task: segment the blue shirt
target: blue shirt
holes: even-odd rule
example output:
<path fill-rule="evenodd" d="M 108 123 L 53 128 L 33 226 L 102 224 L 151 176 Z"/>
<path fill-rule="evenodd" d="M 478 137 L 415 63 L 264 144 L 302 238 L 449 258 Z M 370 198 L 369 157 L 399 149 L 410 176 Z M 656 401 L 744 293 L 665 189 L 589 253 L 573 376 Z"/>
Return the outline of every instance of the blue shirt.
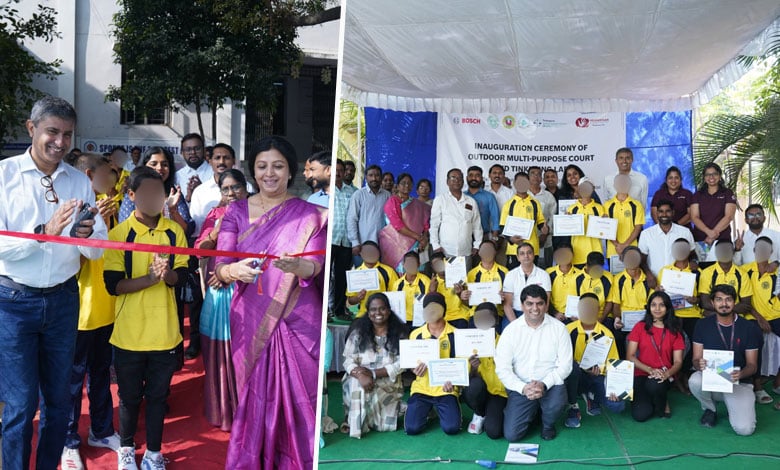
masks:
<path fill-rule="evenodd" d="M 389 192 L 380 188 L 375 195 L 368 186 L 365 186 L 357 191 L 351 196 L 347 216 L 347 233 L 353 248 L 359 246 L 366 241 L 373 241 L 378 243 L 378 233 L 384 227 L 385 223 L 384 205 L 391 196 Z"/>
<path fill-rule="evenodd" d="M 308 197 L 307 202 L 318 205 L 327 209 L 329 208 L 329 194 L 323 190 L 315 192 Z"/>
<path fill-rule="evenodd" d="M 346 184 L 340 189 L 335 185 L 334 202 L 334 208 L 333 213 L 330 219 L 332 226 L 332 240 L 330 244 L 343 247 L 351 247 L 350 241 L 347 235 L 347 214 L 350 198 L 354 191 L 348 190 Z"/>
<path fill-rule="evenodd" d="M 468 195 L 475 199 L 478 205 L 481 219 L 482 228 L 485 233 L 492 231 L 499 231 L 500 212 L 495 195 L 481 188 L 475 193 L 467 192 Z"/>

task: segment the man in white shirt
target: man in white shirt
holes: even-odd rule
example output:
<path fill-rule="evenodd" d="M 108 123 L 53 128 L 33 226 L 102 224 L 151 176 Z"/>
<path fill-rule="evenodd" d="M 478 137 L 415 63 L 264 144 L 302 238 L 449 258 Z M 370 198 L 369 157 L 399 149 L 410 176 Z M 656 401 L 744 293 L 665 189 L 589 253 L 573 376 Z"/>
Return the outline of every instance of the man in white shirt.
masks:
<path fill-rule="evenodd" d="M 551 234 L 553 233 L 553 218 L 557 211 L 557 202 L 554 196 L 548 191 L 542 187 L 543 171 L 540 166 L 530 166 L 528 172 L 530 187 L 529 193 L 541 203 L 545 221 Z M 542 267 L 550 267 L 553 265 L 552 258 L 552 236 L 548 236 L 545 241 L 544 245 L 540 247 L 539 262 Z"/>
<path fill-rule="evenodd" d="M 0 402 L 5 402 L 2 443 L 2 467 L 18 469 L 29 468 L 33 420 L 41 398 L 40 424 L 36 464 L 40 468 L 57 468 L 64 447 L 70 404 L 68 386 L 72 369 L 79 311 L 79 290 L 75 276 L 80 268 L 81 256 L 95 260 L 102 256 L 102 249 L 75 246 L 8 237 L 0 239 L 0 365 Z M 0 230 L 106 240 L 108 231 L 101 217 L 95 217 L 95 196 L 87 176 L 62 161 L 70 148 L 77 118 L 75 110 L 66 100 L 46 96 L 34 104 L 26 127 L 33 143 L 23 155 L 0 161 Z M 93 219 L 84 221 L 74 230 L 74 223 L 84 203 L 90 204 Z"/>
<path fill-rule="evenodd" d="M 185 161 L 186 165 L 176 170 L 176 185 L 180 187 L 184 194 L 186 201 L 190 202 L 194 189 L 205 181 L 207 181 L 213 177 L 213 170 L 209 164 L 205 159 L 203 137 L 196 133 L 185 134 L 181 141 L 181 154 Z"/>
<path fill-rule="evenodd" d="M 522 308 L 521 295 L 524 288 L 529 285 L 537 285 L 542 287 L 547 292 L 548 298 L 551 293 L 551 280 L 549 274 L 544 270 L 534 264 L 535 255 L 533 246 L 526 242 L 522 242 L 518 247 L 517 257 L 520 265 L 508 272 L 503 283 L 503 300 L 504 322 L 503 327 L 523 314 Z"/>
<path fill-rule="evenodd" d="M 447 185 L 450 190 L 435 197 L 431 210 L 430 231 L 430 242 L 434 251 L 441 251 L 447 256 L 467 256 L 467 268 L 471 268 L 471 256 L 476 254 L 482 241 L 483 233 L 479 209 L 476 200 L 462 192 L 464 181 L 462 170 L 456 168 L 447 172 Z"/>
<path fill-rule="evenodd" d="M 500 213 L 503 207 L 514 195 L 514 191 L 510 188 L 504 185 L 505 173 L 503 166 L 496 164 L 489 168 L 489 175 L 490 185 L 485 189 L 495 196 L 497 201 L 499 213 Z"/>
<path fill-rule="evenodd" d="M 764 227 L 765 215 L 763 207 L 759 204 L 751 204 L 745 211 L 745 220 L 749 229 L 740 234 L 735 241 L 735 248 L 737 252 L 741 253 L 741 260 L 740 265 L 750 263 L 755 261 L 754 247 L 757 239 L 764 236 L 772 240 L 772 253 L 769 259 L 770 262 L 780 261 L 780 232 L 773 230 Z"/>
<path fill-rule="evenodd" d="M 509 324 L 500 337 L 495 353 L 496 374 L 504 385 L 508 395 L 504 416 L 504 437 L 510 442 L 517 442 L 524 438 L 537 413 L 541 411 L 543 440 L 553 440 L 557 434 L 555 423 L 561 416 L 568 399 L 564 381 L 571 374 L 573 355 L 571 341 L 565 326 L 547 313 L 548 293 L 539 285 L 528 285 L 521 294 L 524 315 L 519 319 Z"/>
<path fill-rule="evenodd" d="M 236 160 L 234 149 L 229 145 L 222 143 L 218 143 L 213 147 L 212 156 L 209 162 L 213 174 L 211 178 L 204 180 L 202 184 L 194 188 L 190 203 L 189 212 L 196 225 L 194 235 L 200 234 L 201 228 L 204 221 L 209 212 L 221 202 L 222 196 L 218 182 L 221 174 L 234 167 Z"/>
<path fill-rule="evenodd" d="M 614 178 L 619 174 L 624 174 L 629 176 L 631 180 L 631 185 L 629 191 L 629 195 L 633 198 L 638 200 L 642 205 L 646 207 L 648 203 L 648 180 L 646 176 L 639 172 L 632 170 L 633 158 L 633 153 L 630 148 L 624 147 L 617 150 L 616 155 L 615 162 L 619 172 L 605 176 L 603 188 L 607 196 L 605 200 L 613 198 L 617 193 L 614 186 Z"/>
<path fill-rule="evenodd" d="M 675 262 L 672 250 L 672 246 L 676 240 L 682 238 L 688 240 L 693 251 L 695 245 L 691 231 L 687 228 L 672 222 L 674 215 L 673 202 L 662 200 L 657 203 L 658 224 L 642 231 L 638 243 L 638 247 L 652 274 L 657 277 L 662 268 Z"/>

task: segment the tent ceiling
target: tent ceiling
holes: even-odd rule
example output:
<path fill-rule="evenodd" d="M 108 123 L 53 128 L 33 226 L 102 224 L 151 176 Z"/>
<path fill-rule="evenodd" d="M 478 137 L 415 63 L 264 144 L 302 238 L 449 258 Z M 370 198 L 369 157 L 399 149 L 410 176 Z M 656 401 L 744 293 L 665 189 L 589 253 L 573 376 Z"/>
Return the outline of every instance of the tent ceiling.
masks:
<path fill-rule="evenodd" d="M 366 105 L 413 111 L 488 112 L 634 111 L 687 109 L 702 104 L 746 72 L 732 60 L 748 47 L 759 48 L 769 35 L 780 31 L 780 0 L 544 0 L 425 0 L 362 0 L 347 3 L 343 66 L 344 96 Z"/>

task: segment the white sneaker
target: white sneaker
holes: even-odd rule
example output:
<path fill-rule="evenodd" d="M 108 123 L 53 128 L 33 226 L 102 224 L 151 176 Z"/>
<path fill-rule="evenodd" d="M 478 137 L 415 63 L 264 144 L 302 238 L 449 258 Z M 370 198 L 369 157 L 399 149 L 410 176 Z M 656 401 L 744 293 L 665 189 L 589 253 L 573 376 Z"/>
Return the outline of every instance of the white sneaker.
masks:
<path fill-rule="evenodd" d="M 65 447 L 63 450 L 61 457 L 61 470 L 83 470 L 84 466 L 78 449 L 72 449 Z"/>
<path fill-rule="evenodd" d="M 116 452 L 120 449 L 121 445 L 119 436 L 116 432 L 108 437 L 97 439 L 94 435 L 90 429 L 88 440 L 88 445 L 93 447 L 97 447 L 108 448 Z"/>
<path fill-rule="evenodd" d="M 141 463 L 141 470 L 165 470 L 165 461 L 161 453 L 162 452 L 150 452 L 148 449 L 145 453 Z"/>
<path fill-rule="evenodd" d="M 485 419 L 486 418 L 481 416 L 474 414 L 472 419 L 467 429 L 468 433 L 475 434 L 480 434 L 483 432 L 483 428 Z"/>
<path fill-rule="evenodd" d="M 135 458 L 135 447 L 120 447 L 118 451 L 118 470 L 138 470 Z"/>

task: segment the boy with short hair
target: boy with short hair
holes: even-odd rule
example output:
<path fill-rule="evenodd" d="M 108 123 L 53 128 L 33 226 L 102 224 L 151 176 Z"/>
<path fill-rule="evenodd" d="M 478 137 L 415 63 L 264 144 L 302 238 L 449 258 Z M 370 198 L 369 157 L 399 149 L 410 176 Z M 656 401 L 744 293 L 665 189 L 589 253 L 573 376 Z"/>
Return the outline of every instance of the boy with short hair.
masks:
<path fill-rule="evenodd" d="M 604 204 L 605 215 L 618 221 L 616 240 L 607 240 L 607 257 L 622 253 L 627 246 L 637 246 L 637 240 L 645 222 L 645 212 L 643 203 L 633 198 L 629 195 L 631 180 L 629 176 L 624 174 L 617 174 L 614 180 L 614 186 L 617 194 Z"/>
<path fill-rule="evenodd" d="M 404 292 L 406 300 L 405 304 L 406 308 L 405 314 L 407 326 L 411 332 L 413 328 L 414 303 L 419 296 L 427 294 L 429 289 L 430 282 L 430 278 L 424 274 L 419 272 L 420 262 L 419 254 L 415 251 L 410 251 L 405 254 L 403 258 L 403 263 L 404 273 L 393 287 L 393 290 Z"/>
<path fill-rule="evenodd" d="M 567 209 L 567 213 L 571 215 L 582 214 L 584 219 L 584 226 L 586 229 L 589 217 L 600 217 L 604 215 L 604 207 L 593 199 L 594 189 L 593 184 L 588 181 L 581 181 L 579 185 L 579 197 L 576 203 L 571 206 Z M 594 252 L 603 252 L 600 239 L 588 237 L 583 234 L 579 236 L 572 236 L 570 241 L 573 253 L 573 264 L 576 266 L 581 266 L 585 264 L 589 253 Z"/>
<path fill-rule="evenodd" d="M 146 434 L 147 448 L 142 461 L 142 470 L 164 470 L 165 466 L 161 448 L 166 399 L 172 377 L 182 360 L 177 349 L 182 341 L 178 320 L 174 288 L 186 282 L 188 256 L 155 254 L 138 251 L 106 250 L 104 278 L 108 292 L 117 297 L 114 330 L 110 341 L 114 346 L 114 359 L 120 402 L 119 410 L 121 447 L 119 451 L 118 466 L 119 470 L 137 470 L 134 439 L 142 400 L 146 399 Z M 161 215 L 166 196 L 162 179 L 156 171 L 147 167 L 139 167 L 131 172 L 128 195 L 135 204 L 135 209 L 129 218 L 110 231 L 109 240 L 168 246 L 187 247 L 186 235 L 177 223 Z"/>
<path fill-rule="evenodd" d="M 357 304 L 358 311 L 355 317 L 360 317 L 366 314 L 366 301 L 371 294 L 378 292 L 386 292 L 391 289 L 398 283 L 398 276 L 395 270 L 391 267 L 380 262 L 381 254 L 378 244 L 372 241 L 367 241 L 362 244 L 360 253 L 363 263 L 355 269 L 358 270 L 377 269 L 379 277 L 379 290 L 371 291 L 362 290 L 358 292 L 346 292 L 347 300 L 346 305 L 348 309 L 353 310 Z"/>

